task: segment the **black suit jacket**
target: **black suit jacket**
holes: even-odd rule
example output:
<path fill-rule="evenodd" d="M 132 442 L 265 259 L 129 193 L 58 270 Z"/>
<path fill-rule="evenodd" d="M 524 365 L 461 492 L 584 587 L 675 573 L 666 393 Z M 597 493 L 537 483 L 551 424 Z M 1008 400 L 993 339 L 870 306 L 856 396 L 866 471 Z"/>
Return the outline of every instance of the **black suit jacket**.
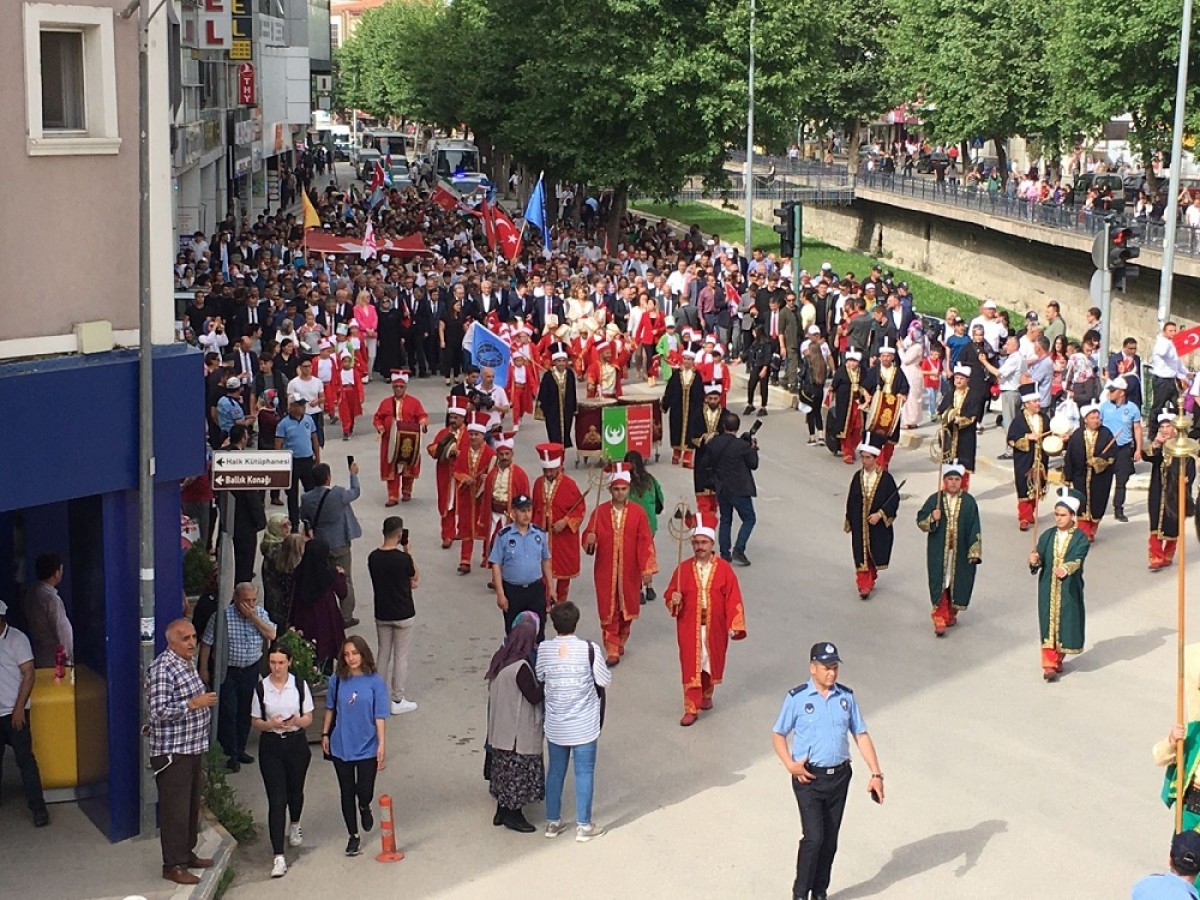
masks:
<path fill-rule="evenodd" d="M 752 441 L 729 433 L 715 435 L 706 445 L 700 459 L 703 475 L 708 484 L 715 485 L 719 497 L 732 498 L 757 495 L 753 472 L 758 466 L 758 452 Z"/>
<path fill-rule="evenodd" d="M 546 307 L 545 298 L 538 298 L 528 295 L 527 300 L 532 301 L 532 320 L 535 328 L 539 333 L 544 332 L 546 325 Z M 557 316 L 561 325 L 565 319 L 565 306 L 563 298 L 557 295 L 552 298 L 551 313 Z"/>
<path fill-rule="evenodd" d="M 674 314 L 676 323 L 680 332 L 684 326 L 689 326 L 695 329 L 702 329 L 702 324 L 700 314 L 698 308 L 694 305 L 690 303 L 677 307 Z"/>
<path fill-rule="evenodd" d="M 270 302 L 262 301 L 254 308 L 244 305 L 237 308 L 229 325 L 231 343 L 248 333 L 254 325 L 260 326 L 263 330 L 264 339 L 273 318 Z"/>

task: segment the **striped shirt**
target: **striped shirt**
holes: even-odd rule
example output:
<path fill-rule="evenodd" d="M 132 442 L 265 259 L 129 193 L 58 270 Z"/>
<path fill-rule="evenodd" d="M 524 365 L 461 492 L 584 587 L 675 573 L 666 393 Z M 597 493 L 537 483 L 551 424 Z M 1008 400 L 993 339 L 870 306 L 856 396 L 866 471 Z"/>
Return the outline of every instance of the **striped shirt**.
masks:
<path fill-rule="evenodd" d="M 146 683 L 147 687 L 152 755 L 178 754 L 202 754 L 208 749 L 212 708 L 189 709 L 187 704 L 190 699 L 207 691 L 193 664 L 169 649 L 157 657 L 148 670 Z"/>
<path fill-rule="evenodd" d="M 560 746 L 580 746 L 596 740 L 600 733 L 600 701 L 595 687 L 606 687 L 611 684 L 612 675 L 605 662 L 604 650 L 594 644 L 571 635 L 547 640 L 539 646 L 536 664 L 536 676 L 545 686 L 545 713 L 544 730 L 548 740 Z M 589 646 L 593 647 L 594 663 L 589 667 Z"/>

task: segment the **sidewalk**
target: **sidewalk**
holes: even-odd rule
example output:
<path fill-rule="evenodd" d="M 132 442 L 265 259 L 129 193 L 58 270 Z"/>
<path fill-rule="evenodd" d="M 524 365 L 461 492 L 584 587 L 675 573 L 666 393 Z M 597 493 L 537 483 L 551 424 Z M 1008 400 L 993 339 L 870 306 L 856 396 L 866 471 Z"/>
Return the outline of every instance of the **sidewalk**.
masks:
<path fill-rule="evenodd" d="M 139 896 L 149 900 L 212 900 L 236 844 L 221 828 L 206 825 L 196 849 L 197 855 L 215 857 L 214 867 L 204 872 L 201 883 L 192 887 L 176 886 L 161 878 L 161 853 L 157 837 L 147 840 L 137 838 L 112 844 L 75 802 L 49 804 L 50 826 L 35 830 L 25 803 L 15 763 L 10 754 L 3 779 L 3 801 L 0 805 L 0 832 L 3 836 L 4 861 L 0 876 L 0 897 L 46 900 L 113 900 Z"/>

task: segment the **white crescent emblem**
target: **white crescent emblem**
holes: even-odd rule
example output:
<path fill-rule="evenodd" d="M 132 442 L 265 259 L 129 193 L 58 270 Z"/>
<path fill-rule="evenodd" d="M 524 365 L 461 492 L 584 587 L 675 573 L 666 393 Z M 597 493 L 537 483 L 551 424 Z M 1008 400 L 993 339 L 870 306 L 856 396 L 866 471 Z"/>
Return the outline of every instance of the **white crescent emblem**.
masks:
<path fill-rule="evenodd" d="M 625 428 L 619 427 L 605 428 L 605 439 L 608 444 L 617 445 L 623 442 L 625 438 Z"/>
<path fill-rule="evenodd" d="M 834 653 L 834 647 L 828 643 L 825 648 L 825 653 L 830 654 Z"/>
<path fill-rule="evenodd" d="M 1186 354 L 1200 348 L 1200 329 L 1189 329 L 1181 333 L 1177 334 L 1174 340 L 1177 349 L 1180 354 Z"/>

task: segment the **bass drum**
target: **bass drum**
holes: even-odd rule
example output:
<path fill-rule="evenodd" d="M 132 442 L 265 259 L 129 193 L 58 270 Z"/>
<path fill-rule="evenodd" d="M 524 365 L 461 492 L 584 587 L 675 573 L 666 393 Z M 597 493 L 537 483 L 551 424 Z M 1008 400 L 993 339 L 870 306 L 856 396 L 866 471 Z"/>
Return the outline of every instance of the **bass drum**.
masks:
<path fill-rule="evenodd" d="M 840 440 L 837 436 L 834 428 L 830 427 L 830 422 L 833 421 L 836 404 L 831 404 L 831 406 L 825 410 L 825 426 L 824 435 L 825 445 L 831 454 L 836 457 L 841 455 Z"/>

